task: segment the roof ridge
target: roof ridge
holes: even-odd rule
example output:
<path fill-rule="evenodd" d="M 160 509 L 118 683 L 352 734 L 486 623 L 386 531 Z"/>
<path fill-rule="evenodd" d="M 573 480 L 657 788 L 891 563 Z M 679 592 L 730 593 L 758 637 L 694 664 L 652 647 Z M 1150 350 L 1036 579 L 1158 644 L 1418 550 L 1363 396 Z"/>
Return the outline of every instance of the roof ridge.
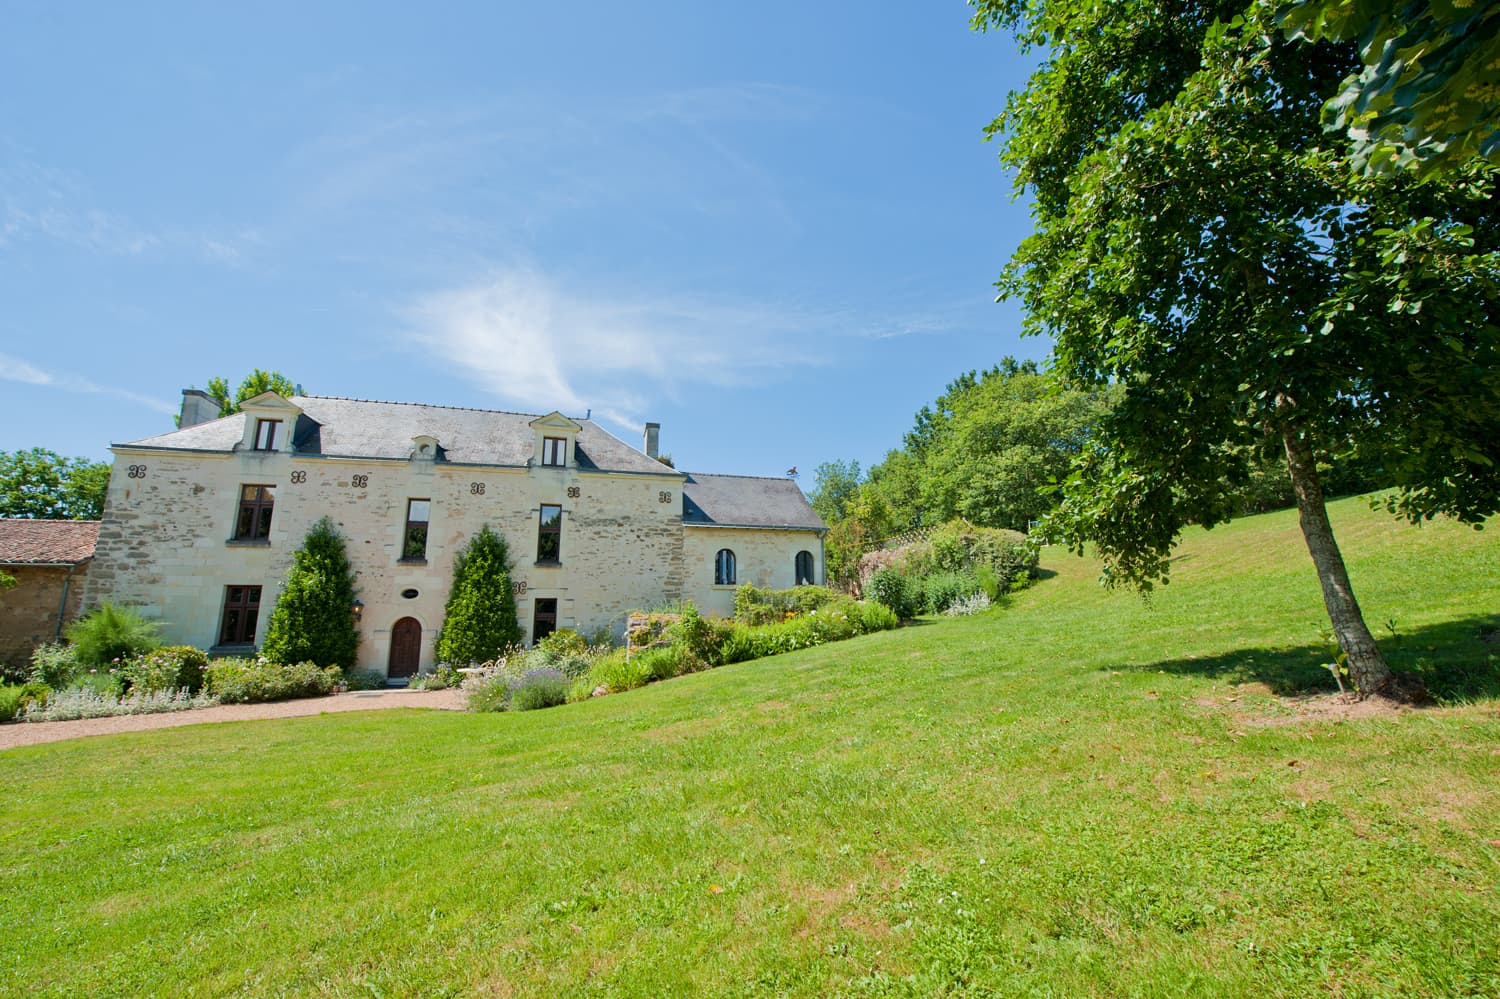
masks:
<path fill-rule="evenodd" d="M 313 399 L 329 401 L 344 401 L 378 405 L 405 406 L 485 413 L 500 415 L 524 416 L 538 418 L 549 414 L 540 414 L 480 407 L 458 406 L 433 403 L 367 399 L 354 397 L 332 396 L 309 394 L 304 394 L 293 398 Z M 592 423 L 592 419 L 567 416 L 567 418 L 581 423 Z"/>
<path fill-rule="evenodd" d="M 718 478 L 736 478 L 795 483 L 796 480 L 788 476 L 775 476 L 749 475 L 730 473 L 686 472 L 690 476 L 696 476 L 700 475 Z"/>

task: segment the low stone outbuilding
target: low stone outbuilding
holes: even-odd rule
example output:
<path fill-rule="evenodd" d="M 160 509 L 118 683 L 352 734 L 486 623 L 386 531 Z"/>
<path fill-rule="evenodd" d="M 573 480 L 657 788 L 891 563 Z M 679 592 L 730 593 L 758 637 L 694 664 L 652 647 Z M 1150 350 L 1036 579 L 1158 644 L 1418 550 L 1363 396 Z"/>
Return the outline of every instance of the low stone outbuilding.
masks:
<path fill-rule="evenodd" d="M 68 624 L 76 617 L 81 603 L 87 571 L 94 554 L 101 522 L 18 519 L 0 519 L 0 570 L 17 580 L 16 587 L 0 590 L 0 662 L 13 668 L 27 662 L 35 646 L 58 639 Z"/>

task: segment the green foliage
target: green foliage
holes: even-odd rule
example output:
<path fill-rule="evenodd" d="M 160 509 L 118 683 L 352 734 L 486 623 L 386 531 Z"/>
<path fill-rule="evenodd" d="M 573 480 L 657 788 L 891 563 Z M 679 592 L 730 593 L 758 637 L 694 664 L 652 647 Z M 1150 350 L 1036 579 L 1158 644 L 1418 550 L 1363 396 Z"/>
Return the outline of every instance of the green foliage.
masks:
<path fill-rule="evenodd" d="M 848 516 L 851 504 L 856 500 L 863 478 L 859 461 L 828 461 L 817 466 L 815 485 L 809 498 L 814 511 L 829 525 L 845 520 Z"/>
<path fill-rule="evenodd" d="M 720 650 L 732 627 L 730 623 L 721 620 L 703 617 L 690 602 L 684 608 L 678 620 L 669 627 L 666 634 L 671 644 L 679 653 L 680 665 L 683 671 L 717 666 L 722 662 Z M 740 594 L 747 588 L 742 587 L 736 594 L 736 606 L 738 610 Z"/>
<path fill-rule="evenodd" d="M 280 664 L 263 657 L 254 659 L 232 657 L 211 661 L 205 671 L 205 689 L 224 703 L 253 703 L 329 695 L 341 678 L 338 666 L 322 666 L 310 661 L 293 664 Z"/>
<path fill-rule="evenodd" d="M 937 572 L 919 579 L 917 584 L 920 592 L 921 609 L 925 613 L 937 614 L 944 613 L 953 605 L 984 591 L 976 575 L 968 572 Z"/>
<path fill-rule="evenodd" d="M 1387 0 L 1306 0 L 1283 6 L 1280 24 L 1288 37 L 1358 43 L 1362 64 L 1348 75 L 1323 110 L 1326 129 L 1347 132 L 1352 141 L 1351 166 L 1369 175 L 1382 175 L 1411 168 L 1422 178 L 1454 171 L 1476 155 L 1500 163 L 1500 56 L 1500 5 L 1469 0 L 1423 0 L 1395 5 Z"/>
<path fill-rule="evenodd" d="M 762 589 L 745 583 L 736 590 L 734 603 L 736 620 L 751 625 L 766 624 L 781 620 L 790 614 L 805 614 L 835 599 L 837 595 L 827 587 L 808 585 L 779 590 Z"/>
<path fill-rule="evenodd" d="M 289 664 L 309 661 L 346 670 L 354 665 L 359 638 L 351 610 L 356 596 L 354 575 L 346 550 L 345 541 L 330 518 L 324 517 L 313 525 L 300 548 L 293 554 L 294 562 L 271 615 L 262 646 L 262 654 L 274 663 Z"/>
<path fill-rule="evenodd" d="M 64 643 L 44 643 L 34 649 L 31 659 L 30 679 L 54 689 L 63 689 L 88 668 L 81 663 L 75 648 Z"/>
<path fill-rule="evenodd" d="M 49 450 L 34 447 L 13 452 L 0 452 L 0 517 L 51 519 L 95 520 L 102 518 L 110 473 L 110 464 L 82 458 L 64 458 Z"/>
<path fill-rule="evenodd" d="M 115 660 L 122 660 L 149 652 L 161 645 L 161 623 L 149 621 L 133 610 L 105 603 L 69 626 L 65 633 L 72 645 L 77 661 L 82 667 L 103 666 Z"/>
<path fill-rule="evenodd" d="M 45 704 L 52 695 L 52 690 L 46 685 L 37 681 L 19 685 L 9 685 L 0 687 L 0 722 L 9 721 L 26 712 L 32 704 Z"/>
<path fill-rule="evenodd" d="M 17 580 L 3 570 L 0 570 L 0 590 L 5 590 L 13 588 L 17 585 Z"/>
<path fill-rule="evenodd" d="M 650 682 L 653 677 L 647 669 L 655 669 L 654 663 L 645 659 L 647 651 L 629 655 L 622 648 L 604 656 L 595 663 L 589 675 L 590 689 L 603 684 L 612 694 L 638 688 Z"/>
<path fill-rule="evenodd" d="M 890 608 L 885 605 L 874 600 L 859 601 L 860 626 L 863 633 L 873 633 L 897 628 L 900 624 L 899 616 Z"/>
<path fill-rule="evenodd" d="M 267 391 L 273 391 L 284 398 L 305 394 L 303 389 L 281 373 L 254 368 L 231 395 L 227 379 L 220 377 L 209 378 L 207 393 L 218 405 L 220 418 L 225 417 L 240 411 L 240 404 L 246 400 Z"/>
<path fill-rule="evenodd" d="M 522 634 L 517 618 L 509 571 L 511 567 L 507 544 L 503 538 L 486 524 L 455 557 L 453 582 L 445 609 L 444 623 L 436 641 L 435 651 L 438 661 L 454 665 L 484 662 L 500 656 L 507 648 L 519 644 Z"/>
<path fill-rule="evenodd" d="M 897 569 L 887 568 L 875 573 L 864 587 L 865 595 L 888 608 L 901 620 L 913 619 L 920 610 L 920 594 L 913 580 Z"/>
<path fill-rule="evenodd" d="M 342 679 L 346 689 L 352 691 L 362 691 L 383 690 L 389 686 L 387 676 L 381 671 L 370 669 L 345 669 L 342 674 Z"/>
<path fill-rule="evenodd" d="M 187 690 L 196 694 L 202 687 L 208 659 L 203 651 L 191 646 L 163 646 L 143 655 L 130 658 L 122 662 L 116 672 L 127 691 L 153 692 L 171 690 Z"/>
<path fill-rule="evenodd" d="M 1036 567 L 1037 552 L 1019 532 L 975 526 L 964 521 L 950 521 L 924 538 L 899 551 L 893 565 L 909 576 L 915 578 L 961 573 L 977 578 L 981 569 L 986 570 L 993 597 L 1026 580 Z"/>

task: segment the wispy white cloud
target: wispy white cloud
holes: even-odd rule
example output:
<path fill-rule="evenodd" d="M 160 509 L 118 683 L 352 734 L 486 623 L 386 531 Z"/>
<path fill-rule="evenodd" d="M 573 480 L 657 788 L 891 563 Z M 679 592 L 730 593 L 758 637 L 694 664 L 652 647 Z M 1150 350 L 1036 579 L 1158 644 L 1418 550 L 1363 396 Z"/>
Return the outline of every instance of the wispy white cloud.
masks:
<path fill-rule="evenodd" d="M 66 392 L 114 397 L 136 404 L 155 411 L 169 414 L 178 412 L 178 406 L 157 398 L 99 383 L 74 374 L 48 372 L 23 359 L 7 354 L 0 353 L 0 380 L 51 388 Z"/>
<path fill-rule="evenodd" d="M 99 207 L 85 179 L 80 174 L 45 164 L 12 143 L 0 138 L 0 250 L 34 239 L 48 240 L 107 256 L 138 257 L 155 252 L 176 252 L 223 264 L 240 264 L 245 250 L 258 244 L 258 233 L 249 227 L 232 232 L 202 232 L 180 227 L 143 224 L 122 213 Z"/>
<path fill-rule="evenodd" d="M 602 295 L 590 289 L 564 286 L 531 267 L 498 268 L 472 283 L 424 296 L 406 311 L 416 343 L 511 405 L 533 410 L 561 409 L 575 414 L 589 408 L 622 427 L 634 427 L 652 399 L 679 396 L 688 386 L 733 386 L 761 384 L 830 360 L 829 340 L 841 324 L 838 315 L 754 304 L 665 296 L 652 298 Z"/>

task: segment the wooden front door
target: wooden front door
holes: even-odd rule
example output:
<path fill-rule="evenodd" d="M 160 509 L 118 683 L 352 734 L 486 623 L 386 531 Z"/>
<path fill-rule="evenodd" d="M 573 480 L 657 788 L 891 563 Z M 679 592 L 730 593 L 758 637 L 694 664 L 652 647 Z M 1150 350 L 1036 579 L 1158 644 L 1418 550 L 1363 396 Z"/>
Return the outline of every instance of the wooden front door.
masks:
<path fill-rule="evenodd" d="M 422 627 L 415 618 L 406 617 L 397 621 L 392 629 L 390 650 L 387 675 L 392 680 L 409 678 L 417 672 L 420 660 Z"/>
<path fill-rule="evenodd" d="M 557 600 L 553 598 L 538 598 L 535 603 L 532 637 L 533 645 L 555 631 L 557 618 Z"/>

